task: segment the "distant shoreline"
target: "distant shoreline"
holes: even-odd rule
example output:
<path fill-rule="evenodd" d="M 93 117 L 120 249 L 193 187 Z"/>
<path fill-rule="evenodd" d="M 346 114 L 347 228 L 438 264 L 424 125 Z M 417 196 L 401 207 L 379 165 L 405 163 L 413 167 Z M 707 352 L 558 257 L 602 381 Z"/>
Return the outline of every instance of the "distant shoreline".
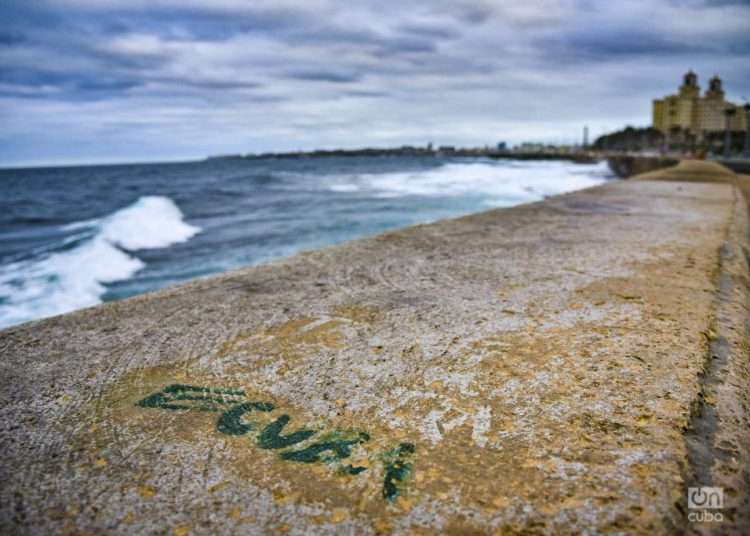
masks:
<path fill-rule="evenodd" d="M 600 160 L 594 154 L 584 150 L 568 151 L 561 151 L 557 149 L 543 149 L 532 151 L 501 150 L 485 148 L 457 148 L 450 146 L 445 146 L 434 149 L 421 147 L 405 146 L 396 148 L 372 148 L 321 150 L 273 153 L 220 155 L 207 157 L 206 161 L 224 160 L 297 159 L 343 157 L 393 157 L 416 156 L 439 157 L 484 157 L 498 159 L 533 160 L 566 160 L 583 163 L 591 163 Z"/>
<path fill-rule="evenodd" d="M 272 153 L 215 155 L 201 158 L 178 160 L 94 163 L 26 164 L 0 166 L 0 172 L 37 169 L 137 166 L 162 165 L 178 165 L 205 162 L 229 160 L 254 160 L 299 159 L 345 157 L 482 157 L 496 159 L 523 160 L 561 160 L 579 163 L 594 163 L 604 158 L 588 151 L 563 151 L 553 148 L 536 151 L 518 151 L 510 150 L 502 151 L 480 148 L 441 148 L 430 150 L 424 148 L 405 147 L 401 148 L 375 148 L 322 150 Z"/>

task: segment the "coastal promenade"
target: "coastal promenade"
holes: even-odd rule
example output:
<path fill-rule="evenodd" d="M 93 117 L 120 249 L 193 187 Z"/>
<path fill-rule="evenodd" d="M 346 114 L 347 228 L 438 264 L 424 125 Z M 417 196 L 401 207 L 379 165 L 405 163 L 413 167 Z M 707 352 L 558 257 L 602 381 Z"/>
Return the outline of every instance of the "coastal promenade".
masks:
<path fill-rule="evenodd" d="M 9 534 L 539 534 L 748 534 L 750 510 L 748 499 L 750 376 L 748 360 L 748 214 L 739 177 L 704 167 L 701 182 L 621 180 L 532 204 L 418 226 L 14 328 L 0 332 L 0 533 Z M 722 521 L 699 523 L 688 506 L 687 489 L 693 486 L 723 487 Z"/>

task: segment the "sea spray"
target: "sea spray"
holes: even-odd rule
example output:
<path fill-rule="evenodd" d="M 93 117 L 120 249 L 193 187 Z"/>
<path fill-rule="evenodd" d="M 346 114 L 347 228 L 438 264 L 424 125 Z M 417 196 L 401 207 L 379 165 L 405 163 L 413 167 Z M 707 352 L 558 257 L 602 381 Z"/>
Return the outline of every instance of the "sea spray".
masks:
<path fill-rule="evenodd" d="M 544 197 L 601 184 L 601 178 L 609 174 L 606 163 L 576 167 L 566 162 L 516 162 L 499 164 L 491 161 L 453 162 L 426 171 L 356 174 L 342 174 L 331 177 L 328 188 L 333 192 L 366 194 L 383 198 L 393 198 L 405 196 L 484 196 L 484 206 L 502 206 L 539 200 Z"/>
<path fill-rule="evenodd" d="M 65 239 L 58 251 L 48 254 L 41 258 L 11 263 L 0 267 L 0 328 L 31 319 L 47 317 L 98 304 L 106 290 L 105 284 L 128 279 L 146 264 L 133 253 L 139 250 L 161 248 L 188 240 L 201 230 L 184 222 L 182 213 L 172 200 L 166 197 L 144 196 L 131 205 L 102 218 L 64 225 L 66 230 L 90 230 L 89 236 L 78 233 Z"/>

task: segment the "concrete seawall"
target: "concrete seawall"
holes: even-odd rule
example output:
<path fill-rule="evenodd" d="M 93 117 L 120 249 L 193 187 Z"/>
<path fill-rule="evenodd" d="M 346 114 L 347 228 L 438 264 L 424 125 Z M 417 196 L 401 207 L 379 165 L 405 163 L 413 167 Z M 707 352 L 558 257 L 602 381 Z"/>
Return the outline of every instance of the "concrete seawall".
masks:
<path fill-rule="evenodd" d="M 747 208 L 734 176 L 714 183 L 621 181 L 527 205 L 414 227 L 0 332 L 0 442 L 1 452 L 0 531 L 4 533 L 225 534 L 415 534 L 518 533 L 741 534 L 748 529 L 749 427 Z M 695 485 L 724 487 L 723 522 L 694 524 L 689 518 L 686 489 Z"/>
<path fill-rule="evenodd" d="M 607 162 L 610 169 L 615 175 L 621 178 L 628 178 L 633 176 L 666 168 L 672 167 L 678 163 L 678 159 L 655 156 L 623 155 L 614 155 L 610 154 L 607 158 Z"/>

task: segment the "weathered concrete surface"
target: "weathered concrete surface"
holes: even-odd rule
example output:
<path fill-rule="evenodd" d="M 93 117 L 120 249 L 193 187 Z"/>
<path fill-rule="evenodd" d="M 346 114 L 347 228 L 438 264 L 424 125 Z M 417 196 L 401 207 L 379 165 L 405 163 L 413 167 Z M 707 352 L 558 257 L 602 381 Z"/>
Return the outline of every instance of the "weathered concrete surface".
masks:
<path fill-rule="evenodd" d="M 730 169 L 716 162 L 697 160 L 682 160 L 677 165 L 667 168 L 644 173 L 634 176 L 629 180 L 648 181 L 667 181 L 713 183 L 725 183 L 735 185 L 742 193 L 750 209 L 750 175 L 737 174 Z"/>
<path fill-rule="evenodd" d="M 723 533 L 747 531 L 748 424 L 746 207 L 733 184 L 618 182 L 534 204 L 420 226 L 0 332 L 0 422 L 1 474 L 0 532 L 232 534 L 431 533 L 662 534 L 713 529 L 687 523 L 686 487 L 693 484 L 726 486 Z M 224 389 L 210 392 L 187 389 L 186 385 Z"/>
<path fill-rule="evenodd" d="M 715 162 L 700 160 L 682 160 L 676 165 L 639 174 L 630 179 L 633 180 L 696 182 L 732 182 L 738 177 L 733 171 Z"/>
<path fill-rule="evenodd" d="M 690 426 L 686 433 L 690 464 L 694 471 L 688 481 L 694 486 L 710 484 L 725 489 L 733 498 L 732 529 L 722 524 L 691 525 L 694 532 L 723 534 L 734 531 L 744 534 L 750 532 L 750 365 L 748 348 L 750 292 L 748 276 L 749 228 L 747 222 L 738 213 L 729 229 L 728 237 L 720 252 L 720 268 L 717 282 L 718 290 L 714 323 L 712 327 L 708 353 L 701 380 L 701 393 L 693 406 Z M 733 184 L 742 194 L 746 206 L 750 207 L 750 177 L 736 174 L 718 163 L 689 160 L 667 169 L 633 177 L 637 180 L 717 183 Z"/>

